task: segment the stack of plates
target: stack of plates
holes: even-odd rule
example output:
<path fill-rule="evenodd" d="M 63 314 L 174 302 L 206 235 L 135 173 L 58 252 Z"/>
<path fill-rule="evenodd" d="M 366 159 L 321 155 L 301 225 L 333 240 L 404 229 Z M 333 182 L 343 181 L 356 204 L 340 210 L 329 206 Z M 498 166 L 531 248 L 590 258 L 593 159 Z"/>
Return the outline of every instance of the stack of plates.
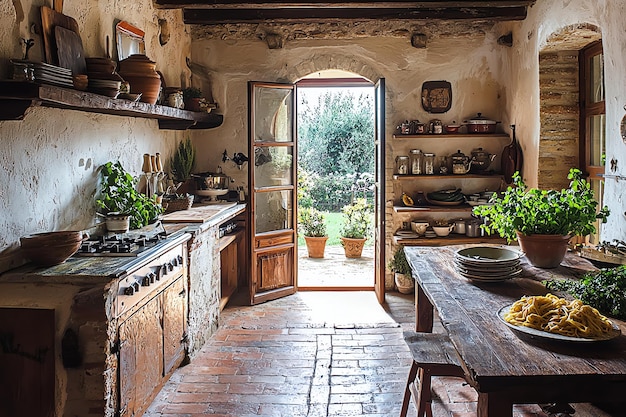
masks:
<path fill-rule="evenodd" d="M 117 73 L 108 74 L 104 73 L 89 73 L 89 79 L 88 88 L 91 92 L 113 98 L 115 98 L 119 95 L 121 84 L 123 80 Z"/>
<path fill-rule="evenodd" d="M 11 60 L 14 69 L 13 78 L 14 80 L 29 81 L 71 88 L 73 87 L 72 70 L 40 62 L 34 62 L 23 60 Z"/>
<path fill-rule="evenodd" d="M 509 249 L 497 247 L 472 247 L 457 251 L 455 254 L 454 262 L 458 272 L 463 276 L 472 280 L 487 282 L 503 281 L 518 276 L 522 271 L 520 264 L 521 253 Z"/>

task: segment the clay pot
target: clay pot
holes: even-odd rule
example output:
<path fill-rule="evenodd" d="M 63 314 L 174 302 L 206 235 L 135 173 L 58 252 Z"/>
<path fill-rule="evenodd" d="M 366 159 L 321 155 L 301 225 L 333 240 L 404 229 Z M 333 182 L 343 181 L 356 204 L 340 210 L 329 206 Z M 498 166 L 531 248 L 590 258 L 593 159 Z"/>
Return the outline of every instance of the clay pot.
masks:
<path fill-rule="evenodd" d="M 161 76 L 155 71 L 156 64 L 144 55 L 135 54 L 119 62 L 119 73 L 124 79 L 130 83 L 131 94 L 141 94 L 140 101 L 155 105 L 159 97 L 161 85 Z"/>
<path fill-rule="evenodd" d="M 529 262 L 536 267 L 549 269 L 558 267 L 564 258 L 567 251 L 569 241 L 571 237 L 568 235 L 564 236 L 560 235 L 543 235 L 539 234 L 529 235 L 525 235 L 517 232 L 518 241 L 521 248 Z"/>
<path fill-rule="evenodd" d="M 398 273 L 396 272 L 394 275 L 394 281 L 399 292 L 403 294 L 411 294 L 414 290 L 414 280 L 411 275 Z"/>
<path fill-rule="evenodd" d="M 317 237 L 303 236 L 307 247 L 308 255 L 311 258 L 324 258 L 324 254 L 326 243 L 328 237 Z"/>
<path fill-rule="evenodd" d="M 344 248 L 345 256 L 348 258 L 360 258 L 362 253 L 363 248 L 366 241 L 365 237 L 361 239 L 341 237 L 340 239 Z"/>

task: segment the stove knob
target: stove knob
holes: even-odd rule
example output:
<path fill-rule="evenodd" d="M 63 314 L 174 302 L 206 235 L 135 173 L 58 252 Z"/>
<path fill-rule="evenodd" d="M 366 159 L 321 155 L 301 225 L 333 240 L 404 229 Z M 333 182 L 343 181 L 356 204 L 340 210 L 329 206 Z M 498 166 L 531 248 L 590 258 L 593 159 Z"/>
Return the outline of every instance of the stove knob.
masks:
<path fill-rule="evenodd" d="M 146 287 L 149 286 L 150 286 L 150 279 L 149 275 L 147 275 L 142 279 L 142 283 L 141 285 Z"/>
<path fill-rule="evenodd" d="M 155 282 L 156 274 L 152 272 L 150 272 L 147 276 L 149 277 L 150 281 L 150 283 L 154 283 Z"/>
<path fill-rule="evenodd" d="M 156 279 L 158 282 L 161 278 L 163 274 L 163 266 L 158 266 L 160 267 L 157 267 L 156 275 Z"/>
<path fill-rule="evenodd" d="M 180 255 L 178 255 L 177 258 L 179 264 L 182 265 L 183 265 L 183 257 Z"/>
<path fill-rule="evenodd" d="M 167 264 L 163 264 L 161 267 L 162 271 L 163 271 L 163 275 L 167 275 L 168 273 L 168 269 Z"/>
<path fill-rule="evenodd" d="M 125 294 L 123 295 L 131 296 L 133 295 L 135 291 L 133 287 L 131 286 L 124 288 L 123 293 Z"/>
<path fill-rule="evenodd" d="M 139 292 L 140 288 L 140 283 L 138 282 L 134 282 L 132 285 L 133 289 L 134 287 L 135 292 Z"/>
<path fill-rule="evenodd" d="M 170 263 L 175 267 L 178 266 L 178 261 L 175 257 Z"/>
<path fill-rule="evenodd" d="M 167 265 L 168 271 L 173 271 L 174 267 L 175 266 L 171 263 L 173 262 L 169 262 Z"/>

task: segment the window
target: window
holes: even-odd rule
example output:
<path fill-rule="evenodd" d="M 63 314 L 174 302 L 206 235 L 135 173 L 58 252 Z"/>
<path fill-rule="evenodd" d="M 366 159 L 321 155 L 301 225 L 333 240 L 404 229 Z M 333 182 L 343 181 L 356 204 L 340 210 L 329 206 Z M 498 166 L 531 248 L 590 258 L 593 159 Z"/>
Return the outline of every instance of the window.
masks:
<path fill-rule="evenodd" d="M 603 176 L 605 169 L 605 158 L 606 154 L 605 141 L 605 101 L 603 55 L 602 42 L 597 41 L 582 49 L 579 56 L 580 70 L 580 153 L 581 158 L 580 163 L 581 170 L 587 174 L 600 208 L 603 204 Z M 599 224 L 596 224 L 597 233 L 589 237 L 589 243 L 597 244 L 600 240 Z"/>

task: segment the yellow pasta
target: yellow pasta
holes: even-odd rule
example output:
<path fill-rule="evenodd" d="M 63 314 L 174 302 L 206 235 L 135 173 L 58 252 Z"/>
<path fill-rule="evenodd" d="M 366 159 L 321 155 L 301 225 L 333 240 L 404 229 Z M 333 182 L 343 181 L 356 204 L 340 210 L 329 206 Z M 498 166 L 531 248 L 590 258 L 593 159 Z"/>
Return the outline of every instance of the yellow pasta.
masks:
<path fill-rule="evenodd" d="M 515 326 L 523 326 L 561 335 L 583 338 L 596 338 L 601 337 L 612 331 L 613 327 L 611 322 L 594 308 L 584 304 L 579 300 L 568 301 L 550 294 L 544 296 L 535 296 L 523 297 L 512 305 L 509 311 L 504 317 L 505 321 Z"/>

